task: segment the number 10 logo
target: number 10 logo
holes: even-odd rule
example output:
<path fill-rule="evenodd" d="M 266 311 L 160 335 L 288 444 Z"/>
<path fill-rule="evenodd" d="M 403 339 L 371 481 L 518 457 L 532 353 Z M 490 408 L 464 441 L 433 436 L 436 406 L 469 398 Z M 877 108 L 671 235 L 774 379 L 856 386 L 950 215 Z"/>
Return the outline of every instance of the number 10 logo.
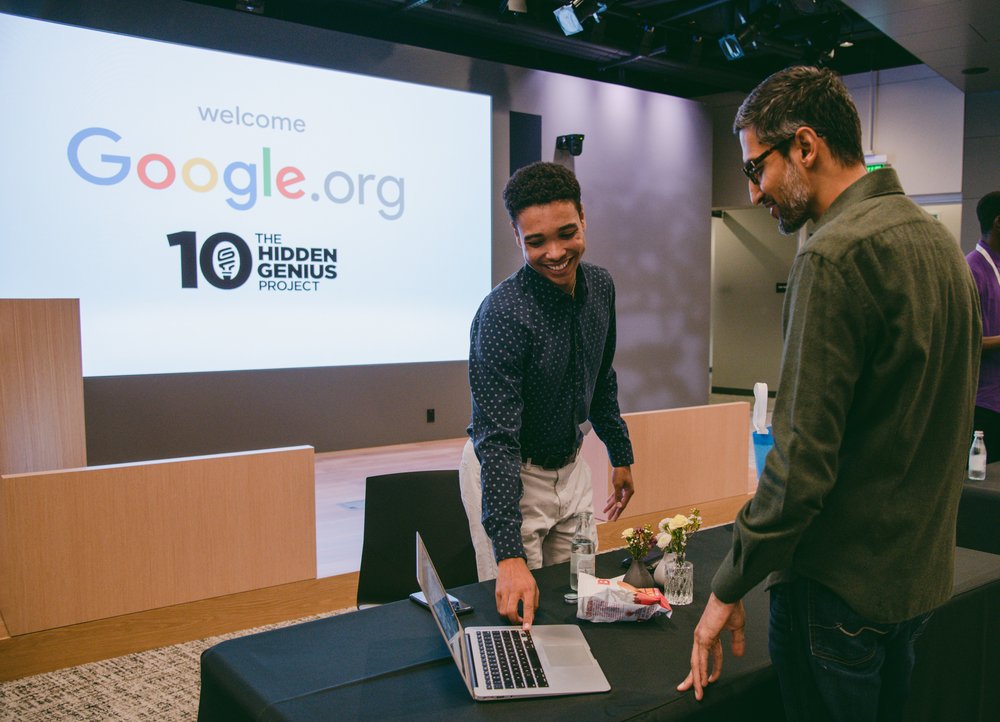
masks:
<path fill-rule="evenodd" d="M 192 231 L 185 231 L 167 235 L 170 246 L 180 246 L 180 251 L 182 288 L 197 288 L 199 267 L 203 278 L 216 288 L 227 290 L 238 288 L 246 282 L 252 272 L 252 256 L 248 245 L 241 237 L 228 232 L 221 232 L 211 235 L 204 243 L 198 253 L 196 233 Z"/>

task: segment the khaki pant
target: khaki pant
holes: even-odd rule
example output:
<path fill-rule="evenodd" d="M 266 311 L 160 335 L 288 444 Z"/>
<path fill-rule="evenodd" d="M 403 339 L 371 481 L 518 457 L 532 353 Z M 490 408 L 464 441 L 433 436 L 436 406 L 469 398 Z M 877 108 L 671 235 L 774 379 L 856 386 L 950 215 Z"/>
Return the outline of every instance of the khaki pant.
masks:
<path fill-rule="evenodd" d="M 519 505 L 522 517 L 521 535 L 529 569 L 568 561 L 570 555 L 570 545 L 575 526 L 573 515 L 579 511 L 593 512 L 593 494 L 590 468 L 579 454 L 576 460 L 557 470 L 547 470 L 531 464 L 521 463 L 520 474 L 523 490 Z M 470 439 L 464 447 L 459 470 L 462 497 L 468 518 L 472 540 L 475 549 L 479 581 L 497 578 L 497 567 L 492 544 L 482 524 L 482 493 L 481 468 Z"/>

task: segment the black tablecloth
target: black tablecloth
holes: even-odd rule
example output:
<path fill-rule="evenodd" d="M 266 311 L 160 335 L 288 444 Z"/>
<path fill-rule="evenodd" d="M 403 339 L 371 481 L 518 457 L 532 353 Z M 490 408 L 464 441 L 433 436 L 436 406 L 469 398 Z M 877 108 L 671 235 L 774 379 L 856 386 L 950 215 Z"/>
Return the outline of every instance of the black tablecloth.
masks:
<path fill-rule="evenodd" d="M 964 547 L 1000 555 L 1000 461 L 987 465 L 987 478 L 983 481 L 967 481 L 964 485 L 959 507 L 957 525 L 957 545 Z"/>
<path fill-rule="evenodd" d="M 730 544 L 730 527 L 700 531 L 690 542 L 689 557 L 695 564 L 695 604 L 675 608 L 672 619 L 658 618 L 645 623 L 590 624 L 575 619 L 575 607 L 564 603 L 561 595 L 569 589 L 567 564 L 537 570 L 542 602 L 535 623 L 579 623 L 612 686 L 610 693 L 555 698 L 477 703 L 471 700 L 428 611 L 406 601 L 223 642 L 203 654 L 200 720 L 271 720 L 512 718 L 545 719 L 783 720 L 777 686 L 767 653 L 767 594 L 759 587 L 747 595 L 747 653 L 740 659 L 727 653 L 722 679 L 708 689 L 703 703 L 674 689 L 688 672 L 692 633 L 707 598 L 711 576 Z M 920 642 L 921 658 L 915 671 L 918 693 L 907 719 L 992 719 L 980 710 L 1000 710 L 1000 617 L 1000 557 L 958 548 L 955 599 L 935 614 Z M 490 582 L 458 588 L 452 592 L 477 608 L 462 620 L 467 626 L 499 623 L 493 596 L 494 584 Z M 622 573 L 622 551 L 599 555 L 597 573 L 605 578 Z"/>

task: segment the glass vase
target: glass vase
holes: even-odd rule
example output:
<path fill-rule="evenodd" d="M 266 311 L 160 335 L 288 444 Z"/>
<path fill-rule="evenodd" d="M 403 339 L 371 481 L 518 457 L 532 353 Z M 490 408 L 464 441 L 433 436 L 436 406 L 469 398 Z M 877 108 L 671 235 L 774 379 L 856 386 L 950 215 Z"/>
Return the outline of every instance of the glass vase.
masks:
<path fill-rule="evenodd" d="M 623 581 L 637 588 L 654 588 L 654 582 L 652 577 L 642 560 L 633 558 L 628 569 L 625 574 Z"/>
<path fill-rule="evenodd" d="M 693 564 L 689 561 L 683 561 L 677 563 L 672 573 L 667 580 L 665 595 L 670 605 L 684 605 L 691 604 L 693 600 Z"/>

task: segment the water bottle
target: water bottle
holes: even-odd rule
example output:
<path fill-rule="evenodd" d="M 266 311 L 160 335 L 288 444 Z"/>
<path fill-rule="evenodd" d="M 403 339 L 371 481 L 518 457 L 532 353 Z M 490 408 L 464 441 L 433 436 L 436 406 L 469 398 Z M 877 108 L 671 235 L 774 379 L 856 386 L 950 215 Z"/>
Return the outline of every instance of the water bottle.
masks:
<path fill-rule="evenodd" d="M 968 471 L 968 478 L 971 480 L 980 481 L 986 479 L 986 467 L 987 453 L 984 438 L 984 432 L 977 429 L 974 433 L 974 438 L 969 452 Z"/>
<path fill-rule="evenodd" d="M 579 512 L 573 516 L 576 520 L 576 525 L 571 542 L 570 577 L 570 586 L 575 592 L 578 588 L 578 573 L 595 574 L 595 549 L 596 545 L 591 512 Z"/>

